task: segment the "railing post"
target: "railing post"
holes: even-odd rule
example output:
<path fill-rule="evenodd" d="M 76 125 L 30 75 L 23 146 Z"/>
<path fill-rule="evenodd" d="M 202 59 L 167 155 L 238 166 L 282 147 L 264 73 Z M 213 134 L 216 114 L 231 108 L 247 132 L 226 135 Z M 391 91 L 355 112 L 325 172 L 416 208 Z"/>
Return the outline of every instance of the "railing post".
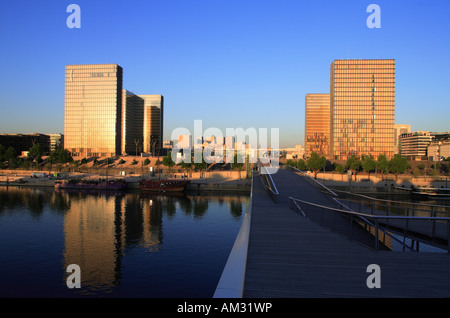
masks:
<path fill-rule="evenodd" d="M 450 253 L 450 220 L 447 220 L 447 252 Z"/>
<path fill-rule="evenodd" d="M 409 217 L 408 219 L 409 215 L 409 208 L 407 208 L 406 211 L 406 216 L 407 216 L 405 224 L 405 229 L 407 229 L 409 224 Z"/>
<path fill-rule="evenodd" d="M 350 230 L 349 237 L 350 241 L 352 239 L 353 225 L 353 215 L 350 215 Z"/>
<path fill-rule="evenodd" d="M 435 224 L 436 220 L 434 219 L 432 221 L 432 234 L 433 238 L 435 234 Z M 431 216 L 434 218 L 436 217 L 436 213 L 437 212 L 433 211 L 433 206 L 431 206 Z"/>
<path fill-rule="evenodd" d="M 379 221 L 377 217 L 375 220 L 375 250 L 378 251 L 379 251 L 379 236 L 378 232 L 379 228 Z"/>

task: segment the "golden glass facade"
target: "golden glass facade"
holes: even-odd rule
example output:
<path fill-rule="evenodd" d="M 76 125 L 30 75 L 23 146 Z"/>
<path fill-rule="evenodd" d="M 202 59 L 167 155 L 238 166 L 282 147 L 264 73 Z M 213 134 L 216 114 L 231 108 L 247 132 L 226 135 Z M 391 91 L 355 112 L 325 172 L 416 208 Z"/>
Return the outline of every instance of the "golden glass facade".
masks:
<path fill-rule="evenodd" d="M 307 94 L 305 97 L 305 157 L 310 157 L 312 152 L 316 152 L 321 156 L 328 156 L 330 129 L 330 94 Z"/>
<path fill-rule="evenodd" d="M 350 156 L 354 154 L 358 156 L 370 154 L 376 158 L 380 153 L 392 158 L 394 147 L 395 94 L 395 59 L 382 59 L 378 60 L 335 60 L 331 65 L 330 102 L 330 159 L 345 160 Z"/>
<path fill-rule="evenodd" d="M 162 149 L 163 141 L 163 117 L 164 99 L 162 95 L 137 95 L 144 100 L 144 119 L 143 138 L 144 142 L 143 146 L 144 152 L 154 154 L 160 154 Z"/>
<path fill-rule="evenodd" d="M 122 99 L 123 103 L 122 108 L 122 140 L 121 144 L 122 148 L 122 154 L 128 154 L 137 155 L 143 151 L 143 132 L 144 110 L 144 99 L 124 89 Z"/>
<path fill-rule="evenodd" d="M 121 153 L 122 99 L 122 84 L 123 70 L 118 64 L 95 64 L 93 65 L 67 65 L 65 69 L 65 106 L 64 125 L 65 147 L 75 156 L 92 157 L 114 156 Z"/>

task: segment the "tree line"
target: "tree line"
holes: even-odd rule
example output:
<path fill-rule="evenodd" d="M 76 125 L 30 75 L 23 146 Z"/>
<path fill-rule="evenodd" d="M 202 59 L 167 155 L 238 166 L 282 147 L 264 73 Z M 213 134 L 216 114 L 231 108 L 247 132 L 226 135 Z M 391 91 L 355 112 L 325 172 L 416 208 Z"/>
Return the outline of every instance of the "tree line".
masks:
<path fill-rule="evenodd" d="M 0 168 L 4 169 L 7 167 L 11 169 L 24 168 L 26 169 L 34 167 L 38 167 L 44 160 L 42 159 L 43 155 L 43 150 L 42 146 L 38 142 L 29 149 L 26 157 L 20 156 L 18 152 L 14 147 L 10 146 L 7 148 L 0 144 Z M 46 161 L 51 164 L 62 164 L 69 163 L 73 162 L 73 158 L 68 150 L 62 148 L 58 148 L 50 152 L 50 153 Z"/>
<path fill-rule="evenodd" d="M 340 173 L 344 173 L 347 171 L 351 171 L 356 181 L 356 174 L 362 171 L 366 172 L 370 177 L 370 173 L 380 173 L 383 175 L 389 173 L 394 174 L 397 180 L 398 175 L 405 173 L 409 169 L 411 169 L 411 165 L 406 158 L 400 154 L 397 154 L 389 160 L 384 154 L 380 154 L 376 159 L 371 155 L 364 155 L 360 157 L 352 155 L 348 158 L 345 164 L 339 163 L 332 164 L 323 156 L 319 156 L 317 153 L 313 152 L 308 160 L 300 159 L 296 160 L 290 159 L 286 160 L 286 165 L 295 167 L 303 171 L 309 170 L 313 172 L 315 179 L 318 173 L 322 170 L 334 171 Z M 447 172 L 447 164 L 438 162 L 431 165 L 435 172 L 440 171 Z M 425 163 L 420 163 L 416 168 L 422 171 L 425 170 Z M 415 169 L 412 173 L 416 176 L 421 175 Z M 450 157 L 445 160 L 450 163 Z"/>

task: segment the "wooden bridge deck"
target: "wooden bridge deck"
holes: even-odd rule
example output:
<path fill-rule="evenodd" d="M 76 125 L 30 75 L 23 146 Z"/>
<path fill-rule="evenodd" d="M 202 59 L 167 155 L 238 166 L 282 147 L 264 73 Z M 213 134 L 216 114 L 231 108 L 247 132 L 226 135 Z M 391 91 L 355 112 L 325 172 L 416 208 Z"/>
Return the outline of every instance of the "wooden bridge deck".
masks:
<path fill-rule="evenodd" d="M 450 297 L 450 255 L 437 253 L 419 253 L 382 251 L 376 252 L 368 249 L 312 222 L 289 208 L 289 196 L 325 205 L 331 200 L 301 177 L 290 171 L 280 170 L 272 176 L 280 194 L 278 203 L 273 202 L 264 188 L 259 176 L 255 175 L 253 181 L 252 216 L 243 296 L 249 298 L 256 297 L 279 298 L 314 297 Z M 371 264 L 378 264 L 381 270 L 381 288 L 367 288 L 366 281 L 369 275 L 366 268 Z"/>

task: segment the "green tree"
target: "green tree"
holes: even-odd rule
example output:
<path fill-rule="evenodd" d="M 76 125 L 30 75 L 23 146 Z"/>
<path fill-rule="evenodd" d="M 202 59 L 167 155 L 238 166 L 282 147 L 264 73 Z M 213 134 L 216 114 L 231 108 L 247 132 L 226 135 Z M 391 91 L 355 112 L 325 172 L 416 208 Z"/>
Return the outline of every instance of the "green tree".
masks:
<path fill-rule="evenodd" d="M 0 144 L 0 162 L 4 162 L 6 160 L 5 156 L 5 152 L 6 150 L 4 146 Z"/>
<path fill-rule="evenodd" d="M 287 159 L 286 161 L 286 165 L 289 166 L 295 167 L 296 166 L 296 162 L 295 161 L 291 159 Z"/>
<path fill-rule="evenodd" d="M 345 172 L 345 168 L 344 165 L 340 164 L 338 164 L 335 169 L 338 173 L 343 173 Z"/>
<path fill-rule="evenodd" d="M 385 155 L 384 154 L 380 154 L 377 159 L 376 166 L 377 171 L 379 171 L 383 174 L 388 173 L 389 163 Z"/>
<path fill-rule="evenodd" d="M 48 162 L 53 163 L 59 163 L 63 164 L 73 162 L 73 158 L 71 154 L 67 149 L 60 148 L 52 151 L 51 151 L 47 160 Z"/>
<path fill-rule="evenodd" d="M 184 170 L 185 168 L 186 174 L 187 175 L 189 175 L 190 170 L 193 166 L 192 159 L 191 162 L 185 162 L 184 160 L 182 161 L 181 161 L 180 165 Z"/>
<path fill-rule="evenodd" d="M 150 163 L 150 159 L 146 158 L 143 163 L 145 166 L 149 165 Z"/>
<path fill-rule="evenodd" d="M 36 167 L 38 167 L 38 164 L 42 161 L 42 157 L 43 151 L 41 146 L 39 143 L 35 143 L 29 150 L 28 155 L 28 159 L 36 164 Z"/>
<path fill-rule="evenodd" d="M 347 169 L 349 169 L 354 173 L 355 177 L 355 182 L 356 180 L 356 175 L 359 171 L 361 167 L 361 162 L 359 157 L 355 155 L 350 155 L 352 156 L 348 157 L 346 164 Z"/>
<path fill-rule="evenodd" d="M 297 164 L 297 168 L 302 171 L 305 171 L 307 168 L 306 162 L 302 159 L 299 159 L 296 164 Z"/>
<path fill-rule="evenodd" d="M 320 157 L 317 153 L 313 152 L 312 152 L 311 156 L 307 161 L 307 167 L 312 170 L 314 174 L 314 178 L 316 179 L 318 172 L 326 166 L 326 160 L 325 156 Z"/>
<path fill-rule="evenodd" d="M 167 156 L 163 157 L 162 162 L 163 165 L 167 167 L 168 167 L 169 173 L 172 173 L 172 167 L 175 166 L 175 163 L 172 158 L 171 152 L 169 152 Z"/>
<path fill-rule="evenodd" d="M 370 172 L 374 170 L 376 165 L 375 160 L 374 160 L 372 155 L 365 155 L 367 156 L 363 156 L 362 159 L 361 165 L 363 170 L 369 174 L 369 178 L 370 176 Z"/>
<path fill-rule="evenodd" d="M 238 170 L 239 172 L 239 179 L 241 179 L 241 171 L 244 165 L 243 160 L 243 159 L 242 155 L 235 154 L 233 161 L 231 164 L 232 169 L 234 170 Z"/>
<path fill-rule="evenodd" d="M 17 154 L 16 150 L 12 147 L 11 146 L 5 151 L 4 156 L 5 160 L 7 160 L 9 164 L 10 168 L 13 164 L 17 159 Z"/>
<path fill-rule="evenodd" d="M 398 174 L 403 173 L 406 171 L 408 164 L 407 159 L 400 154 L 396 154 L 390 161 L 390 170 L 395 176 L 397 181 Z"/>

